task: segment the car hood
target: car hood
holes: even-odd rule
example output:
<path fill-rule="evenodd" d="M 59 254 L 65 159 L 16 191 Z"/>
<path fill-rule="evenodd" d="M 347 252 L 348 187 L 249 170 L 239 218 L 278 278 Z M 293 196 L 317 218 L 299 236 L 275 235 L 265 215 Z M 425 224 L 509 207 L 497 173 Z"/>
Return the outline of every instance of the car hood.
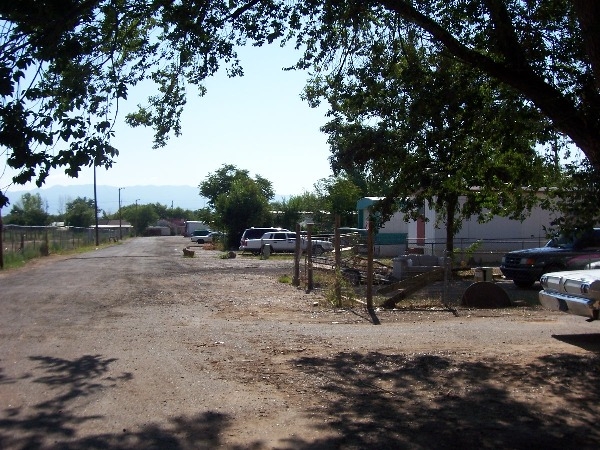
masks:
<path fill-rule="evenodd" d="M 562 253 L 569 252 L 573 252 L 572 248 L 547 247 L 541 247 L 539 248 L 535 248 L 519 250 L 513 251 L 506 254 L 507 255 L 519 255 L 542 254 Z"/>
<path fill-rule="evenodd" d="M 577 270 L 548 273 L 542 276 L 541 284 L 544 290 L 548 290 L 589 298 L 600 299 L 600 269 L 593 269 L 589 270 Z"/>

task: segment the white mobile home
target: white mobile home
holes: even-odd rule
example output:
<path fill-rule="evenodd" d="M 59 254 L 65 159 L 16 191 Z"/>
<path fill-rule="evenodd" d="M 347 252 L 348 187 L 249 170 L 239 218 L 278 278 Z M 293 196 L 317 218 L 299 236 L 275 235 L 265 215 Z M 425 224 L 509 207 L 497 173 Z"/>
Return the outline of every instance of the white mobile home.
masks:
<path fill-rule="evenodd" d="M 454 247 L 467 254 L 478 262 L 496 262 L 504 252 L 522 248 L 537 247 L 545 244 L 547 240 L 546 228 L 549 227 L 554 218 L 554 213 L 537 207 L 533 209 L 530 215 L 523 221 L 509 219 L 505 217 L 496 216 L 490 222 L 480 223 L 474 218 L 463 221 L 461 230 L 454 236 Z M 406 253 L 419 253 L 439 256 L 443 256 L 445 249 L 446 231 L 442 222 L 436 227 L 437 216 L 434 209 L 426 203 L 423 219 L 406 221 L 404 214 L 398 212 L 379 228 L 375 241 L 375 253 L 379 256 L 395 256 Z M 371 209 L 381 197 L 368 197 L 360 199 L 357 203 L 359 227 L 366 227 Z"/>

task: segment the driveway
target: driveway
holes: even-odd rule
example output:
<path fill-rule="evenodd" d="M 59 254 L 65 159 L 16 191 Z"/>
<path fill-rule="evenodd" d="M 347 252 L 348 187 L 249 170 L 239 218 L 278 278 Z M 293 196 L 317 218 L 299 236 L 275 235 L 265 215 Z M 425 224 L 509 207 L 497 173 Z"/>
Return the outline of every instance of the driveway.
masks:
<path fill-rule="evenodd" d="M 320 291 L 308 293 L 277 281 L 282 274 L 292 275 L 291 260 L 244 257 L 222 259 L 219 252 L 198 248 L 194 258 L 183 258 L 182 249 L 190 241 L 181 237 L 132 238 L 118 245 L 70 257 L 51 256 L 34 262 L 22 269 L 0 272 L 0 449 L 206 449 L 518 448 L 598 448 L 600 401 L 600 323 L 534 308 L 523 307 L 497 310 L 458 310 L 457 316 L 445 310 L 379 311 L 371 315 L 362 309 L 340 310 L 328 307 Z"/>

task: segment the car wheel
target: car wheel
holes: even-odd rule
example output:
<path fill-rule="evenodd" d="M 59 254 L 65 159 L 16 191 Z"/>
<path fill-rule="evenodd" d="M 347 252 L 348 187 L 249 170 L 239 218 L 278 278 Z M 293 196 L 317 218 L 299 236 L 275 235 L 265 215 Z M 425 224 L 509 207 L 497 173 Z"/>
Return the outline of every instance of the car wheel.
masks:
<path fill-rule="evenodd" d="M 321 256 L 324 252 L 324 250 L 322 246 L 320 245 L 315 245 L 313 249 L 313 254 L 317 256 Z"/>
<path fill-rule="evenodd" d="M 536 281 L 526 280 L 513 280 L 513 282 L 517 287 L 522 288 L 528 288 L 532 286 L 535 282 Z"/>

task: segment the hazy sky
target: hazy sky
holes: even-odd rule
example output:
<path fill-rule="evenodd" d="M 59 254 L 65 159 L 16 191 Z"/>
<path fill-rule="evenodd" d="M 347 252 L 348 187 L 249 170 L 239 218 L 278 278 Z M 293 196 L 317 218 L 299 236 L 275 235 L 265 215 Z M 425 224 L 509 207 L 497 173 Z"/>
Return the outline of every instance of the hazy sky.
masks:
<path fill-rule="evenodd" d="M 152 149 L 153 130 L 144 128 L 130 128 L 124 122 L 124 115 L 135 108 L 149 92 L 133 91 L 128 102 L 120 107 L 120 114 L 113 143 L 121 152 L 111 170 L 97 169 L 97 181 L 99 185 L 123 186 L 150 185 L 182 185 L 197 186 L 205 177 L 225 164 L 231 164 L 250 172 L 251 177 L 258 174 L 271 181 L 277 195 L 298 195 L 305 191 L 312 191 L 314 182 L 331 174 L 328 161 L 329 151 L 325 135 L 318 130 L 326 121 L 326 108 L 312 109 L 299 97 L 308 75 L 304 72 L 282 71 L 281 67 L 293 65 L 299 55 L 292 50 L 274 45 L 260 48 L 245 48 L 239 51 L 246 76 L 239 78 L 228 78 L 224 71 L 206 82 L 208 93 L 202 98 L 190 89 L 182 121 L 182 137 L 169 139 L 167 146 L 156 150 Z M 77 179 L 70 178 L 60 169 L 55 169 L 47 179 L 45 186 L 82 184 L 93 184 L 93 172 L 91 168 L 84 168 Z M 1 174 L 4 167 L 0 167 L 0 189 L 4 189 L 10 182 L 10 173 Z M 32 185 L 11 186 L 8 191 L 36 188 Z"/>

